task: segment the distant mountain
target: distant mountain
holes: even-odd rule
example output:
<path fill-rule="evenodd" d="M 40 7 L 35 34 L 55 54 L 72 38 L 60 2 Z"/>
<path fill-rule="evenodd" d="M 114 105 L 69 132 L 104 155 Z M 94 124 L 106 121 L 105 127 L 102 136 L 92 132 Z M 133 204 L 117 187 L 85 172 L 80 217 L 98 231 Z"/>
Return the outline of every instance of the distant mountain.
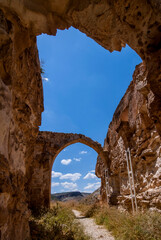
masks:
<path fill-rule="evenodd" d="M 59 193 L 51 194 L 51 200 L 54 201 L 61 201 L 66 202 L 64 201 L 74 200 L 79 201 L 88 196 L 89 194 L 90 196 L 90 193 L 86 193 L 77 191 L 75 192 L 67 192 Z"/>

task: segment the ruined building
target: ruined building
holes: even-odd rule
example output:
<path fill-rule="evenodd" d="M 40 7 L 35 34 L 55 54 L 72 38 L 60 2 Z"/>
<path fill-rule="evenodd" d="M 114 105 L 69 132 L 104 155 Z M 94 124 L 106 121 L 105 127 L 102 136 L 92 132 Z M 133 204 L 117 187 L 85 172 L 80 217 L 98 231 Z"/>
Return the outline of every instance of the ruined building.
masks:
<path fill-rule="evenodd" d="M 125 208 L 130 209 L 131 205 L 129 194 L 128 178 L 126 162 L 125 150 L 129 149 L 131 155 L 138 207 L 161 209 L 161 77 L 161 4 L 160 0 L 56 0 L 0 0 L 0 134 L 0 239 L 5 240 L 19 240 L 30 239 L 30 234 L 28 222 L 30 211 L 37 202 L 36 193 L 40 194 L 41 206 L 49 204 L 50 175 L 45 174 L 50 172 L 51 163 L 56 155 L 66 146 L 75 142 L 82 142 L 94 148 L 99 154 L 95 173 L 102 179 L 101 193 L 102 199 L 112 205 L 118 205 Z M 109 128 L 103 147 L 82 135 L 62 134 L 39 132 L 43 107 L 42 81 L 40 71 L 40 65 L 36 43 L 36 36 L 42 33 L 56 35 L 57 29 L 65 29 L 71 26 L 77 28 L 98 43 L 111 52 L 115 50 L 119 51 L 127 44 L 144 60 L 136 69 L 133 76 L 133 80 L 116 110 Z M 108 199 L 105 189 L 105 172 L 108 168 Z M 38 183 L 36 176 L 36 171 L 40 175 Z"/>

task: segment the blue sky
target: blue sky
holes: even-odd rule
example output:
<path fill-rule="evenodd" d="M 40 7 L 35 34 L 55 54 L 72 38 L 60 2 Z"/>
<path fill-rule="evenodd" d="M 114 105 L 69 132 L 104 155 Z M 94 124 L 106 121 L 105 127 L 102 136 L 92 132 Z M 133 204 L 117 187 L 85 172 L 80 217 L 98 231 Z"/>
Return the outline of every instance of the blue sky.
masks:
<path fill-rule="evenodd" d="M 71 133 L 81 133 L 99 142 L 103 145 L 104 140 L 107 134 L 108 126 L 111 121 L 115 110 L 131 81 L 135 66 L 141 62 L 140 58 L 131 48 L 127 46 L 120 52 L 114 51 L 112 54 L 84 34 L 73 28 L 68 29 L 70 30 L 58 31 L 56 37 L 44 35 L 39 36 L 37 39 L 40 60 L 44 61 L 43 66 L 45 72 L 43 84 L 44 86 L 44 102 L 45 110 L 42 116 L 42 124 L 39 130 L 48 131 Z M 100 180 L 94 176 L 94 172 L 97 155 L 94 150 L 82 144 L 73 144 L 60 153 L 53 164 L 52 183 L 51 192 L 58 192 L 76 190 L 91 192 L 98 188 Z M 84 150 L 84 154 L 80 153 Z"/>

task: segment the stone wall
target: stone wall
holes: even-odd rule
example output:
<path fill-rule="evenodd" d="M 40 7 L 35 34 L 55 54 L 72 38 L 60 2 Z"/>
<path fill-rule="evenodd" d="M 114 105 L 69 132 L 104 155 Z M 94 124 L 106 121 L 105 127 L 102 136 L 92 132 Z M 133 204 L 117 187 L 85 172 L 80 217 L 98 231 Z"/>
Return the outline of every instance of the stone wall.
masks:
<path fill-rule="evenodd" d="M 106 160 L 107 158 L 106 151 L 103 151 L 101 144 L 81 134 L 63 133 L 43 132 L 39 132 L 36 141 L 34 148 L 34 157 L 30 166 L 30 175 L 28 179 L 27 188 L 27 192 L 29 208 L 34 212 L 38 212 L 41 208 L 45 208 L 50 206 L 51 190 L 51 173 L 53 164 L 58 154 L 66 147 L 72 144 L 77 143 L 82 143 L 94 149 L 98 153 L 105 165 L 106 165 Z"/>
<path fill-rule="evenodd" d="M 0 239 L 28 239 L 30 234 L 28 224 L 28 220 L 30 212 L 26 201 L 26 196 L 25 185 L 27 181 L 28 168 L 30 164 L 29 159 L 32 154 L 32 145 L 34 144 L 38 131 L 38 127 L 41 123 L 41 114 L 43 107 L 42 87 L 38 55 L 35 36 L 30 35 L 29 31 L 21 26 L 18 21 L 18 19 L 12 19 L 12 20 L 4 15 L 3 11 L 0 10 L 0 94 L 0 235 Z"/>
<path fill-rule="evenodd" d="M 153 99 L 153 95 L 147 83 L 146 78 L 147 74 L 145 65 L 142 63 L 136 67 L 133 77 L 133 81 L 132 81 L 114 114 L 113 119 L 109 126 L 108 132 L 104 144 L 104 150 L 108 151 L 110 196 L 108 200 L 110 205 L 118 205 L 127 209 L 131 209 L 130 191 L 129 184 L 125 151 L 125 150 L 130 147 L 133 168 L 135 185 L 138 205 L 141 208 L 156 208 L 161 209 L 161 140 L 159 132 L 155 123 L 150 117 L 149 108 L 150 103 Z M 99 158 L 97 164 L 98 174 L 102 180 L 102 200 L 106 202 L 105 177 L 105 169 L 106 169 Z"/>

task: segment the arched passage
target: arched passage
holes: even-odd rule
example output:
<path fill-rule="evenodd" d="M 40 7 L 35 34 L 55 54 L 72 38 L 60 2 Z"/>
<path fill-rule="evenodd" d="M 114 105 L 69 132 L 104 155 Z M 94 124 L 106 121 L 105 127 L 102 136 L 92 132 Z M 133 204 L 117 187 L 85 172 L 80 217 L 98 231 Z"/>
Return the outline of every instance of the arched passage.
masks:
<path fill-rule="evenodd" d="M 98 155 L 96 151 L 84 144 L 80 143 L 75 143 L 69 146 L 68 146 L 60 152 L 56 158 L 52 167 L 51 178 L 51 201 L 52 199 L 52 194 L 59 193 L 75 191 L 84 192 L 92 192 L 96 190 L 96 189 L 100 187 L 101 180 L 97 175 L 96 163 L 97 161 L 97 155 Z"/>
<path fill-rule="evenodd" d="M 107 164 L 107 152 L 103 150 L 102 145 L 97 142 L 81 134 L 63 133 L 40 132 L 37 138 L 34 153 L 34 164 L 32 168 L 32 172 L 30 180 L 28 192 L 29 194 L 29 207 L 33 210 L 39 209 L 45 207 L 49 207 L 50 201 L 51 178 L 52 164 L 53 166 L 54 161 L 57 156 L 63 149 L 72 144 L 77 143 L 82 143 L 94 149 L 98 154 L 103 161 L 106 166 Z"/>

